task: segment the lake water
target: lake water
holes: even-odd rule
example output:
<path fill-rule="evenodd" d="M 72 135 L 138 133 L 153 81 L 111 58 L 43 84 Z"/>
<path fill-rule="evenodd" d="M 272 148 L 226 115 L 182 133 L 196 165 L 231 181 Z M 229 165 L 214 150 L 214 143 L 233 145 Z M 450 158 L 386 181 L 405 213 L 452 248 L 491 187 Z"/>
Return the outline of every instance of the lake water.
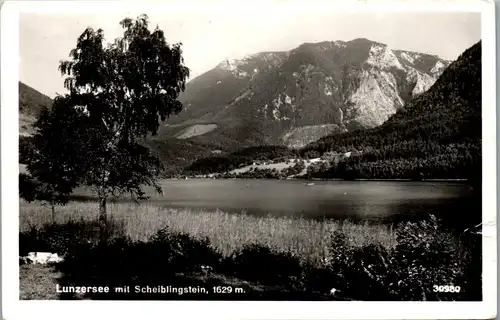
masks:
<path fill-rule="evenodd" d="M 316 219 L 329 218 L 347 218 L 355 220 L 384 221 L 418 218 L 431 214 L 457 221 L 464 217 L 476 216 L 481 221 L 481 203 L 473 200 L 471 189 L 466 184 L 445 182 L 374 181 L 313 181 L 314 185 L 306 185 L 310 181 L 290 180 L 213 180 L 192 179 L 188 180 L 162 180 L 163 196 L 151 194 L 150 202 L 162 204 L 168 207 L 216 210 L 220 210 L 237 213 L 244 212 L 254 215 L 297 216 Z"/>

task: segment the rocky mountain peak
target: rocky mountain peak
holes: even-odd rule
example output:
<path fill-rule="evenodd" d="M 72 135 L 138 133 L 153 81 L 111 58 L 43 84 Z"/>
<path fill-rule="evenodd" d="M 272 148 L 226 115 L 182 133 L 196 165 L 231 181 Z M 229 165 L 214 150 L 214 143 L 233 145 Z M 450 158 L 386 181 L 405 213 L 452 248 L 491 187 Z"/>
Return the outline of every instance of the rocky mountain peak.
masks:
<path fill-rule="evenodd" d="M 243 60 L 234 59 L 228 58 L 226 58 L 217 65 L 217 68 L 223 69 L 224 70 L 233 71 L 238 68 L 237 67 L 243 63 Z"/>
<path fill-rule="evenodd" d="M 349 41 L 325 41 L 314 43 L 305 43 L 287 52 L 261 52 L 238 59 L 225 59 L 214 68 L 190 82 L 181 99 L 190 107 L 173 121 L 178 124 L 194 125 L 198 122 L 217 124 L 217 128 L 202 135 L 207 137 L 223 135 L 244 144 L 281 144 L 298 147 L 331 133 L 379 126 L 414 97 L 428 90 L 451 62 L 430 54 L 394 49 L 385 44 L 363 38 Z"/>
<path fill-rule="evenodd" d="M 383 44 L 377 44 L 375 43 L 371 45 L 369 52 L 369 56 L 365 63 L 367 63 L 382 70 L 388 70 L 394 68 L 401 70 L 405 70 L 403 66 L 395 54 L 387 45 Z"/>
<path fill-rule="evenodd" d="M 231 58 L 227 58 L 220 62 L 216 67 L 218 69 L 230 72 L 237 77 L 241 78 L 242 77 L 250 76 L 255 73 L 257 73 L 260 69 L 264 69 L 264 70 L 279 66 L 283 62 L 287 55 L 287 52 L 259 52 L 259 53 L 248 55 L 240 59 Z"/>

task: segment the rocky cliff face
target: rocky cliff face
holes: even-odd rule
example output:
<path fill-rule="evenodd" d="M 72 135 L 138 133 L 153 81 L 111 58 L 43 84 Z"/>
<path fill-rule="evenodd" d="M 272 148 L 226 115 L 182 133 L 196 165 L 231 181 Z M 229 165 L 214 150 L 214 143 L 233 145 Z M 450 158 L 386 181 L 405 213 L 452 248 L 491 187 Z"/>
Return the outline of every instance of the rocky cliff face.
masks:
<path fill-rule="evenodd" d="M 251 55 L 240 60 L 226 59 L 213 69 L 191 81 L 182 97 L 186 107 L 179 117 L 171 119 L 184 132 L 189 125 L 209 125 L 211 130 L 197 130 L 205 135 L 221 135 L 244 144 L 283 144 L 293 147 L 299 147 L 334 132 L 343 132 L 361 128 L 369 128 L 379 126 L 412 98 L 424 92 L 431 87 L 450 62 L 428 54 L 391 49 L 387 45 L 364 39 L 357 39 L 349 42 L 335 41 L 316 43 L 306 43 L 288 52 L 265 52 Z M 170 135 L 178 134 L 171 125 Z"/>

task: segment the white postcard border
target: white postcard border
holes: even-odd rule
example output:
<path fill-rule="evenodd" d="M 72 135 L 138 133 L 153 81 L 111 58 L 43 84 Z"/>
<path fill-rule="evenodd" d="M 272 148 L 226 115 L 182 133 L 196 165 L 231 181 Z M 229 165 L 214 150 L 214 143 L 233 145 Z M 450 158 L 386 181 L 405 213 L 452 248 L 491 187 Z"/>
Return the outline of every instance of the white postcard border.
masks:
<path fill-rule="evenodd" d="M 2 261 L 2 314 L 7 320 L 36 318 L 59 319 L 85 319 L 89 317 L 128 319 L 171 318 L 218 319 L 486 319 L 496 317 L 497 289 L 496 261 L 497 257 L 496 236 L 496 127 L 495 34 L 494 1 L 424 1 L 420 0 L 412 3 L 387 1 L 352 1 L 285 1 L 261 1 L 243 2 L 233 1 L 172 1 L 160 4 L 152 2 L 89 1 L 85 2 L 55 1 L 50 2 L 34 1 L 5 2 L 1 10 L 1 155 Z M 89 13 L 109 10 L 125 12 L 173 11 L 243 10 L 247 12 L 253 10 L 262 10 L 262 6 L 268 6 L 267 10 L 290 10 L 381 11 L 391 10 L 406 11 L 482 11 L 483 142 L 483 302 L 232 302 L 152 301 L 128 302 L 80 301 L 19 301 L 18 233 L 19 227 L 18 214 L 19 210 L 18 183 L 18 140 L 19 22 L 19 12 L 68 12 Z"/>

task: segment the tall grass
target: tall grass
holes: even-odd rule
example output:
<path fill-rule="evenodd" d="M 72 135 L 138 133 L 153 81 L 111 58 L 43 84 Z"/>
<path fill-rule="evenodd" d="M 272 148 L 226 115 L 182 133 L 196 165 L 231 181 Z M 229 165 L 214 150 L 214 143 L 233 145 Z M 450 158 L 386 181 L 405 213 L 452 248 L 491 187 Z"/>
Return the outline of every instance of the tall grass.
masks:
<path fill-rule="evenodd" d="M 66 258 L 56 268 L 64 275 L 57 281 L 62 285 L 76 286 L 105 285 L 112 287 L 128 285 L 156 285 L 201 286 L 210 288 L 231 283 L 247 288 L 245 295 L 224 296 L 225 299 L 306 300 L 340 299 L 345 300 L 401 300 L 405 301 L 446 300 L 476 301 L 481 299 L 481 239 L 474 235 L 461 234 L 445 229 L 434 215 L 416 222 L 404 222 L 392 227 L 348 222 L 316 221 L 299 218 L 258 217 L 215 212 L 167 209 L 156 205 L 142 205 L 114 204 L 109 206 L 108 242 L 99 242 L 98 205 L 90 203 L 71 203 L 68 207 L 59 208 L 53 224 L 50 209 L 37 205 L 21 203 L 20 252 L 49 251 L 61 254 Z M 109 295 L 90 295 L 94 299 L 173 299 L 164 295 L 118 294 Z M 432 289 L 434 285 L 461 287 L 460 292 L 438 292 Z M 183 298 L 218 299 L 222 297 L 202 294 Z M 333 297 L 329 294 L 333 287 L 341 294 Z M 62 295 L 61 300 L 75 297 Z"/>
<path fill-rule="evenodd" d="M 265 246 L 276 252 L 288 253 L 302 260 L 319 266 L 329 259 L 330 253 L 329 247 L 331 234 L 335 231 L 340 231 L 347 236 L 348 244 L 355 247 L 361 247 L 375 243 L 389 249 L 396 245 L 396 235 L 391 226 L 367 224 L 358 224 L 347 221 L 336 221 L 330 220 L 318 221 L 302 218 L 276 217 L 271 216 L 263 217 L 258 217 L 245 214 L 232 214 L 220 211 L 196 211 L 188 209 L 174 209 L 166 208 L 160 205 L 148 204 L 134 205 L 136 204 L 108 204 L 108 211 L 112 221 L 123 225 L 124 235 L 134 241 L 146 241 L 159 230 L 167 226 L 171 231 L 185 233 L 197 239 L 208 238 L 213 248 L 224 256 L 228 256 L 247 245 L 255 244 Z M 56 209 L 56 224 L 63 224 L 70 222 L 97 220 L 98 204 L 91 202 L 73 202 L 68 205 Z M 21 202 L 20 211 L 20 231 L 23 232 L 52 223 L 50 209 L 36 203 Z"/>

